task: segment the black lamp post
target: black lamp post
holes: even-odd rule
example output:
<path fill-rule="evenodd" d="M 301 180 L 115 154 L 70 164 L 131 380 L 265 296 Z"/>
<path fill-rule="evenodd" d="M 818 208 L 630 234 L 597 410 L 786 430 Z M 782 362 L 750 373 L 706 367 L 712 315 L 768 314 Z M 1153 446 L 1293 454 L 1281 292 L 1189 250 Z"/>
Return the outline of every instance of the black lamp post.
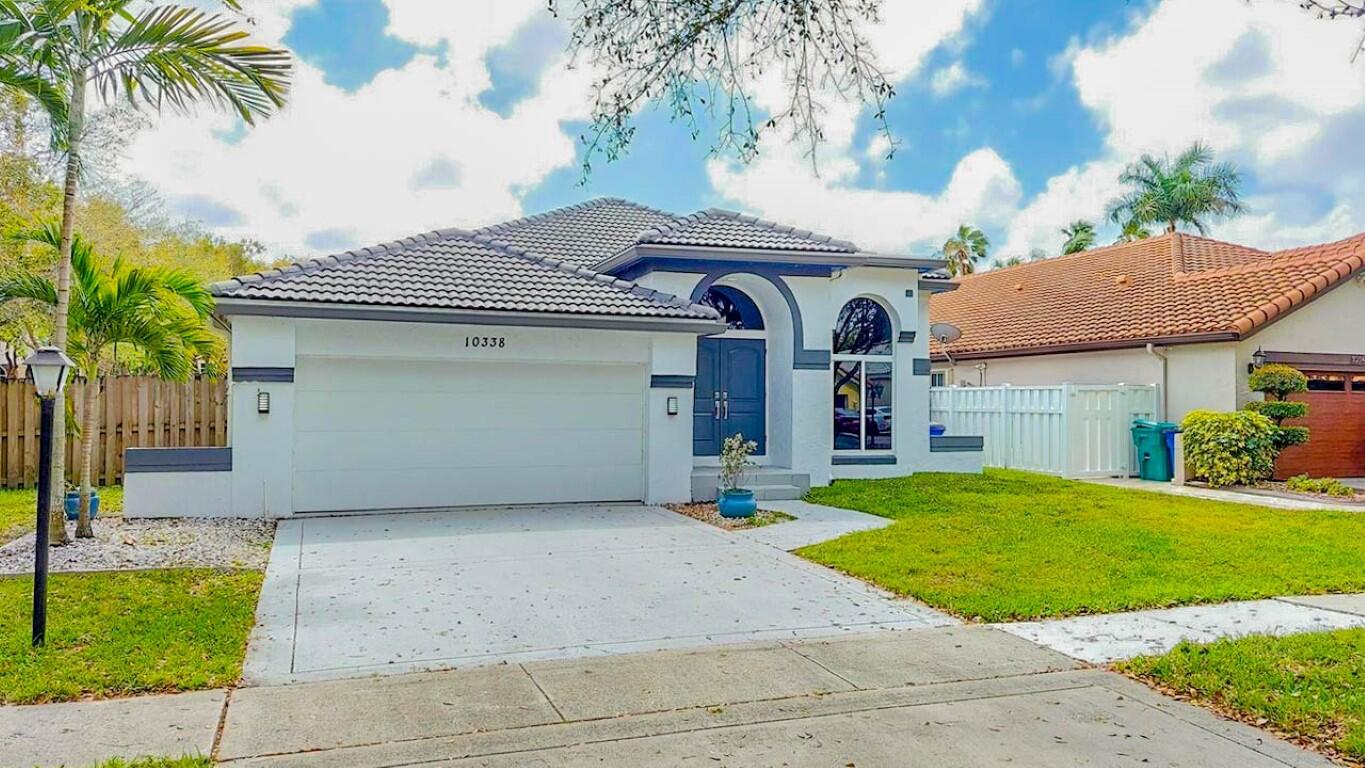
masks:
<path fill-rule="evenodd" d="M 42 347 L 26 360 L 26 365 L 40 400 L 40 440 L 35 555 L 32 626 L 32 644 L 36 647 L 44 644 L 46 631 L 46 608 L 50 529 L 51 487 L 54 407 L 56 399 L 64 388 L 72 362 L 58 347 Z"/>

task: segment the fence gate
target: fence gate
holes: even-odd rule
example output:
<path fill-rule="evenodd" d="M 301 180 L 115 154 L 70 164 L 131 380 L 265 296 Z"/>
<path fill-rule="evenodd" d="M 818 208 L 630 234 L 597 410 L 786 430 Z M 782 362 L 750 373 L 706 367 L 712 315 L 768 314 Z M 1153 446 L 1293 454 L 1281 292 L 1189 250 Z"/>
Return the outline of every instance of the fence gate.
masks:
<path fill-rule="evenodd" d="M 1068 477 L 1121 476 L 1136 472 L 1129 428 L 1134 418 L 1153 418 L 1157 410 L 1158 389 L 1157 385 L 1080 385 L 1064 384 L 1047 386 L 931 387 L 931 420 L 943 424 L 950 435 L 981 435 L 984 440 L 983 463 L 990 466 L 1028 470 Z"/>

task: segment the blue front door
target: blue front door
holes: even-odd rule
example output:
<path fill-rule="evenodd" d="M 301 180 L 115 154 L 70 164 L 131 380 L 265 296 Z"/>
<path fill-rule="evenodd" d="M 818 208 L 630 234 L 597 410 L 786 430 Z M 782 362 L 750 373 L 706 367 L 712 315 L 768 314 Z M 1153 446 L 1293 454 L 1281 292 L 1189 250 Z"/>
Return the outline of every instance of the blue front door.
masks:
<path fill-rule="evenodd" d="M 698 342 L 697 374 L 694 395 L 694 456 L 719 456 L 723 440 L 735 434 L 742 434 L 758 444 L 757 454 L 764 455 L 766 447 L 766 347 L 763 339 L 700 338 Z"/>

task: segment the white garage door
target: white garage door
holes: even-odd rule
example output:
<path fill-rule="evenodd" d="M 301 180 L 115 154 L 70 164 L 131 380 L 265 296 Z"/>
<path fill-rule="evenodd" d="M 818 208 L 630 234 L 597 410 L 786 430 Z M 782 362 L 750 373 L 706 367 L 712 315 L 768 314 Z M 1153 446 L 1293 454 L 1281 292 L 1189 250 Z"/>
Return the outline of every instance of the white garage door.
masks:
<path fill-rule="evenodd" d="M 301 512 L 641 499 L 642 490 L 644 375 L 638 366 L 472 362 L 390 361 L 301 357 L 297 362 L 295 384 L 294 507 Z"/>

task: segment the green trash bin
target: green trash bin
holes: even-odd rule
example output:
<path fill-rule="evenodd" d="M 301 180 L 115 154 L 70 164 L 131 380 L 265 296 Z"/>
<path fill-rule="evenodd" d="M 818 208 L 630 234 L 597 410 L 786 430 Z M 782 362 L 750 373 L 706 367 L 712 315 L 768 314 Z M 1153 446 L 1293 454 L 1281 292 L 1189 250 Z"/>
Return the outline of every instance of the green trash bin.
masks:
<path fill-rule="evenodd" d="M 1141 419 L 1135 419 L 1132 424 L 1131 431 L 1138 462 L 1139 475 L 1142 479 L 1168 482 L 1172 479 L 1171 462 L 1165 433 L 1178 429 L 1178 425 Z"/>

